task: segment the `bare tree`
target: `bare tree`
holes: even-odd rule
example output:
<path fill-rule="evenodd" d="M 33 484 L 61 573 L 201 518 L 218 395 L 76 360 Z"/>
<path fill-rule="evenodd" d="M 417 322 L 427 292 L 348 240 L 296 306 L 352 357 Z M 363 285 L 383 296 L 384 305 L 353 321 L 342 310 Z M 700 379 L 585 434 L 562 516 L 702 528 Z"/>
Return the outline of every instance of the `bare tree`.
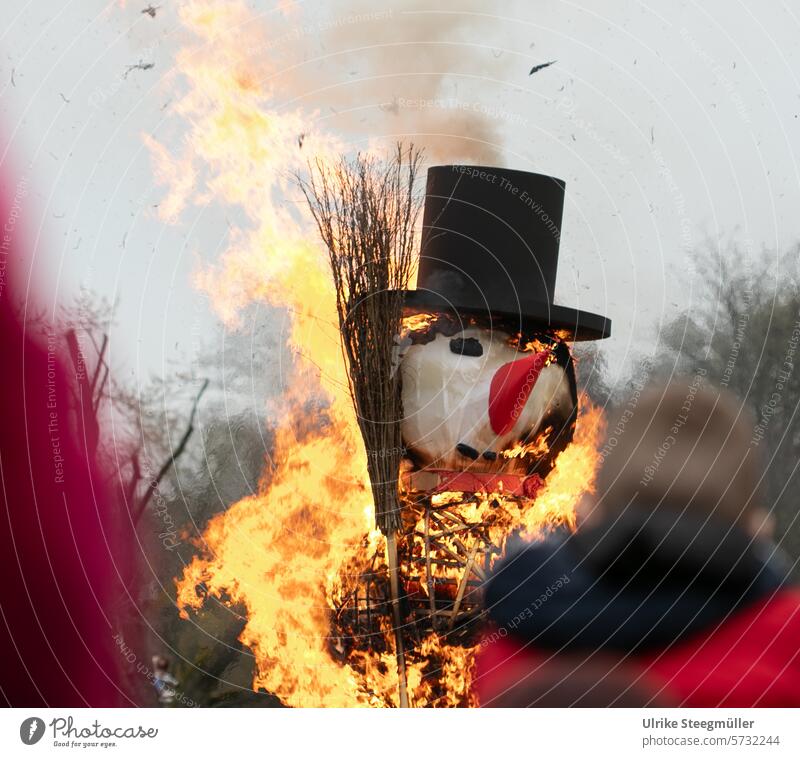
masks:
<path fill-rule="evenodd" d="M 65 308 L 53 330 L 61 332 L 74 369 L 74 390 L 78 406 L 77 428 L 88 458 L 107 474 L 110 492 L 116 492 L 121 505 L 127 509 L 134 524 L 139 524 L 156 491 L 184 453 L 194 432 L 198 406 L 209 384 L 208 379 L 203 380 L 191 403 L 188 418 L 178 409 L 183 403 L 176 385 L 163 381 L 152 381 L 141 387 L 132 387 L 115 376 L 108 358 L 110 332 L 113 320 L 113 306 L 84 292 L 72 306 Z"/>
<path fill-rule="evenodd" d="M 737 247 L 720 251 L 710 245 L 698 255 L 697 267 L 705 288 L 698 305 L 668 322 L 659 334 L 662 350 L 650 373 L 666 378 L 674 373 L 702 372 L 711 383 L 731 389 L 748 404 L 754 419 L 752 443 L 754 451 L 762 456 L 766 471 L 764 494 L 775 516 L 781 544 L 794 562 L 800 558 L 800 510 L 796 493 L 800 478 L 800 376 L 796 362 L 800 360 L 800 285 L 797 274 L 798 250 L 781 256 L 767 250 L 753 257 Z"/>

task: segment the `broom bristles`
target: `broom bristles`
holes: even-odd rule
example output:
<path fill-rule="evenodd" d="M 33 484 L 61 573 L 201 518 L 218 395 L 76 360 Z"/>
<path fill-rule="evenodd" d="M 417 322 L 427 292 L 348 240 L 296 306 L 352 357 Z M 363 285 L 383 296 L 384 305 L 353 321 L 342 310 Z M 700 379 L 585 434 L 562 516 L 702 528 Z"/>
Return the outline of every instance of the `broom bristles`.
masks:
<path fill-rule="evenodd" d="M 421 150 L 399 144 L 390 160 L 383 165 L 373 157 L 359 154 L 353 159 L 342 158 L 332 166 L 318 160 L 310 166 L 308 178 L 297 177 L 328 253 L 336 294 L 337 308 L 350 390 L 367 454 L 367 466 L 374 500 L 377 526 L 387 535 L 400 529 L 400 507 L 397 478 L 403 453 L 401 433 L 402 407 L 399 373 L 392 358 L 401 328 L 404 290 L 408 289 L 414 270 L 414 239 L 417 220 L 422 204 L 415 183 L 421 162 Z"/>

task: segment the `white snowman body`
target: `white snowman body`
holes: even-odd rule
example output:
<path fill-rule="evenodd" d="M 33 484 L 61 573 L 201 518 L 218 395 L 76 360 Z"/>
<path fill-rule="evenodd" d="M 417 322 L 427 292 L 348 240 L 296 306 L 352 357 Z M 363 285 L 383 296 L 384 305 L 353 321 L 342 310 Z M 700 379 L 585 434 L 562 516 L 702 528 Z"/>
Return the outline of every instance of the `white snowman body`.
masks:
<path fill-rule="evenodd" d="M 513 361 L 525 358 L 526 354 L 516 350 L 508 333 L 484 328 L 469 328 L 450 337 L 440 333 L 430 342 L 410 345 L 401 357 L 403 411 L 402 435 L 404 443 L 418 464 L 428 468 L 449 470 L 502 471 L 512 463 L 502 453 L 516 446 L 520 441 L 532 438 L 551 414 L 567 417 L 575 405 L 565 369 L 553 361 L 543 368 L 510 429 L 498 435 L 493 429 L 488 415 L 492 380 L 498 369 Z M 460 354 L 451 347 L 452 340 L 469 340 L 473 348 L 478 341 L 481 354 Z"/>

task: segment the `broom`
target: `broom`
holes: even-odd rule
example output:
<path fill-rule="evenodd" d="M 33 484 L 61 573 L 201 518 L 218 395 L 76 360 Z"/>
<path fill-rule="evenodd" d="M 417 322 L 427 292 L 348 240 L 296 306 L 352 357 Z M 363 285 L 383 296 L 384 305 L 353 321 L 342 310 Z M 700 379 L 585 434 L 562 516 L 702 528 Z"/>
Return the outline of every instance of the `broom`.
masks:
<path fill-rule="evenodd" d="M 400 706 L 408 706 L 400 613 L 396 534 L 401 526 L 398 475 L 403 452 L 401 433 L 402 410 L 400 376 L 393 358 L 401 328 L 403 297 L 414 270 L 414 240 L 416 224 L 422 203 L 414 185 L 421 163 L 421 150 L 400 144 L 386 164 L 360 152 L 354 159 L 343 158 L 331 165 L 319 160 L 309 166 L 309 178 L 296 177 L 326 247 L 335 288 L 338 317 L 346 363 L 349 389 L 366 449 L 368 471 L 375 508 L 376 525 L 386 535 L 400 688 Z"/>

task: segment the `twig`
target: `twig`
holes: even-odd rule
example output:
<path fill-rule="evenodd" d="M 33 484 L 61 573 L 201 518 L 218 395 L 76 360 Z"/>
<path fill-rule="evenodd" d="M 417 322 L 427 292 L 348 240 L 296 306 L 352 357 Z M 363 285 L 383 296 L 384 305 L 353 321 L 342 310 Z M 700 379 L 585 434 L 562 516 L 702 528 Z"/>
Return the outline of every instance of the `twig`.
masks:
<path fill-rule="evenodd" d="M 469 578 L 470 571 L 473 567 L 478 549 L 478 541 L 473 546 L 469 554 L 460 585 L 457 594 L 448 626 L 448 632 L 453 629 Z"/>
<path fill-rule="evenodd" d="M 98 353 L 97 363 L 91 383 L 91 390 L 92 396 L 94 396 L 98 378 L 102 368 L 105 364 L 104 359 L 105 352 L 108 344 L 108 334 L 104 334 L 102 345 L 98 350 L 96 344 L 95 347 Z"/>
<path fill-rule="evenodd" d="M 190 415 L 188 425 L 186 430 L 178 445 L 169 457 L 162 465 L 157 475 L 153 478 L 144 494 L 133 517 L 134 525 L 138 523 L 155 491 L 166 474 L 175 463 L 178 457 L 183 453 L 190 438 L 194 430 L 194 421 L 200 400 L 202 396 L 209 384 L 209 380 L 205 379 L 201 388 L 195 398 Z"/>
<path fill-rule="evenodd" d="M 87 385 L 85 358 L 80 347 L 75 330 L 71 328 L 65 332 L 65 338 L 76 375 L 78 398 L 81 410 L 80 415 L 82 423 L 85 447 L 87 451 L 87 455 L 91 461 L 95 461 L 99 442 L 99 424 L 96 416 L 94 399 L 91 387 Z"/>

